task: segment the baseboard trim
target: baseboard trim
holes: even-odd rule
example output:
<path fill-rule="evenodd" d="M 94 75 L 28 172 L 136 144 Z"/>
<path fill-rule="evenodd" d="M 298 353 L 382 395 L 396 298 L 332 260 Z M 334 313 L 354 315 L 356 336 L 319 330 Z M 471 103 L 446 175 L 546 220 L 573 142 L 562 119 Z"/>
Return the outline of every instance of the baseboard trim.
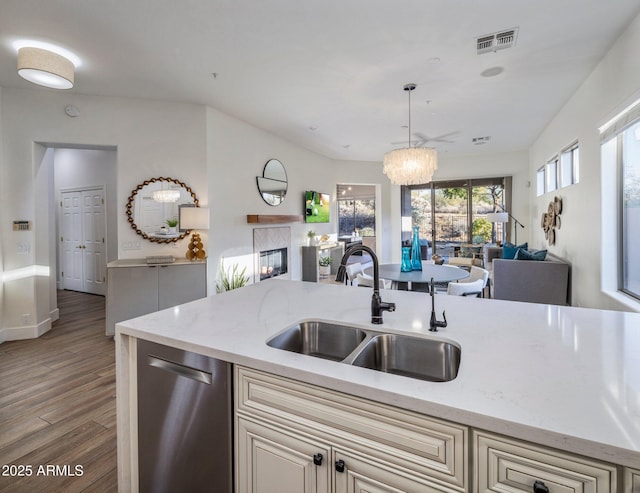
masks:
<path fill-rule="evenodd" d="M 11 327 L 3 329 L 0 329 L 0 343 L 8 341 L 18 340 L 33 339 L 37 338 L 49 331 L 52 327 L 52 319 L 49 318 L 36 325 L 17 327 Z M 53 311 L 57 313 L 57 309 Z M 57 316 L 59 316 L 58 312 Z"/>

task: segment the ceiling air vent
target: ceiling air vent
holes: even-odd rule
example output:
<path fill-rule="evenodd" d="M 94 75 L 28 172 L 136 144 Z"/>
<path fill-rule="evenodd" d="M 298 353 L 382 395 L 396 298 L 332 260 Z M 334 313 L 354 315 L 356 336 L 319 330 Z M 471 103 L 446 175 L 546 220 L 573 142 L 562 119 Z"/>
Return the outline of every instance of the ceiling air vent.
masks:
<path fill-rule="evenodd" d="M 479 37 L 476 41 L 478 55 L 513 47 L 516 43 L 518 28 L 507 30 L 492 34 Z"/>
<path fill-rule="evenodd" d="M 490 136 L 484 136 L 482 137 L 478 137 L 472 138 L 472 143 L 475 145 L 481 145 L 485 144 L 489 142 L 491 138 Z"/>

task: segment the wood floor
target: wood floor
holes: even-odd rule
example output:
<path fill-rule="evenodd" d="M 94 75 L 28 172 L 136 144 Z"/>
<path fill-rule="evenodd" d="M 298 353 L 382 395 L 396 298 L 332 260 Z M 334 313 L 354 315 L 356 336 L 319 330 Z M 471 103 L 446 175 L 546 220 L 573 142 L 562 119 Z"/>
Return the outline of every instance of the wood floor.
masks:
<path fill-rule="evenodd" d="M 88 492 L 105 493 L 117 491 L 116 452 L 115 371 L 114 341 L 105 336 L 105 312 L 104 297 L 68 291 L 58 291 L 59 320 L 54 323 L 52 330 L 37 339 L 0 343 L 0 469 L 0 493 L 39 492 L 55 493 Z M 10 477 L 21 471 L 12 466 L 32 466 L 32 477 Z"/>

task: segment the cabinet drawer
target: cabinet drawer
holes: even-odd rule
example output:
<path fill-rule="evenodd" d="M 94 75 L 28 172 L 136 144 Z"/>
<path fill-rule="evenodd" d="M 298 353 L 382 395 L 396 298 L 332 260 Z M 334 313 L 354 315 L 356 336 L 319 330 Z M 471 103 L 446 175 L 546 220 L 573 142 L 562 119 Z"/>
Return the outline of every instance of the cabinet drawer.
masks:
<path fill-rule="evenodd" d="M 624 473 L 624 487 L 623 489 L 624 493 L 640 493 L 640 470 L 633 469 L 629 468 L 625 468 Z"/>
<path fill-rule="evenodd" d="M 444 482 L 465 491 L 469 480 L 466 459 L 468 449 L 468 431 L 466 427 L 430 418 L 419 414 L 314 386 L 236 366 L 236 408 L 239 414 L 254 415 L 306 433 L 314 432 L 335 444 L 341 444 L 367 455 L 373 456 L 400 469 Z"/>
<path fill-rule="evenodd" d="M 475 490 L 479 492 L 492 491 L 503 493 L 507 491 L 513 493 L 521 492 L 533 493 L 536 481 L 541 488 L 535 491 L 544 491 L 545 486 L 550 493 L 616 493 L 616 466 L 575 456 L 554 450 L 540 447 L 483 432 L 474 432 L 474 439 L 476 451 L 476 476 L 477 486 Z"/>

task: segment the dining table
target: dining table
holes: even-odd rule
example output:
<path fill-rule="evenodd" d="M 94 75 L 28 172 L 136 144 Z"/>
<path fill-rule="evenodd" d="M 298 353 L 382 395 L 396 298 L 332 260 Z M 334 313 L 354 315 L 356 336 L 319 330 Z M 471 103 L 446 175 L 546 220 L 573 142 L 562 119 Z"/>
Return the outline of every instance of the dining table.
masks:
<path fill-rule="evenodd" d="M 402 272 L 400 263 L 379 264 L 379 277 L 382 279 L 387 279 L 392 281 L 392 287 L 397 290 L 399 283 L 406 283 L 410 291 L 414 284 L 426 284 L 430 283 L 433 277 L 434 283 L 440 284 L 455 281 L 469 277 L 470 273 L 466 270 L 456 266 L 448 265 L 440 265 L 424 261 L 422 261 L 422 270 L 414 270 L 406 272 Z M 373 266 L 364 270 L 368 275 L 373 275 Z"/>

